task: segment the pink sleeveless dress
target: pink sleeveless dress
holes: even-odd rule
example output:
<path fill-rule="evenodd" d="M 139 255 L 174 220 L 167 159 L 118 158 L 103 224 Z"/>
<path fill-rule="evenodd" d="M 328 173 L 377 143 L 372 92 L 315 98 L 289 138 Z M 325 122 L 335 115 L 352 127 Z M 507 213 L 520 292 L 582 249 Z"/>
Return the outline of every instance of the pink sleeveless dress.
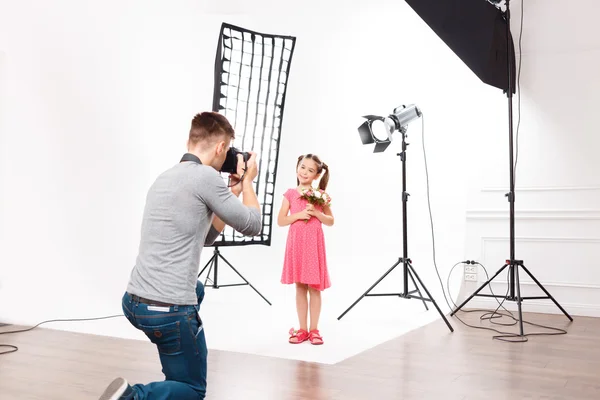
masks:
<path fill-rule="evenodd" d="M 296 221 L 289 226 L 281 283 L 286 284 L 300 283 L 307 284 L 312 288 L 321 291 L 331 286 L 327 265 L 324 235 L 321 222 L 315 217 L 311 217 L 308 221 L 302 220 Z M 308 201 L 300 198 L 300 193 L 295 189 L 289 189 L 283 194 L 290 204 L 290 215 L 305 209 Z M 315 205 L 316 210 L 323 211 L 322 207 Z"/>

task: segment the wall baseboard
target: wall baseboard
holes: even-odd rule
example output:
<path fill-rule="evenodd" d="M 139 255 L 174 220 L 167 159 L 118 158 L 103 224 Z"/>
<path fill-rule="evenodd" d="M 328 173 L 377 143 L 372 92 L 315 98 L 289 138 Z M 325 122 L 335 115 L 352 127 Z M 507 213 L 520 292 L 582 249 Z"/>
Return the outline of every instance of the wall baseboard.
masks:
<path fill-rule="evenodd" d="M 594 304 L 587 304 L 562 302 L 558 299 L 556 299 L 561 306 L 573 317 L 576 323 L 576 316 L 587 317 L 600 317 L 600 305 Z M 522 312 L 564 315 L 560 310 L 550 299 L 545 300 L 526 300 L 522 302 Z M 492 311 L 498 307 L 498 302 L 492 298 L 474 297 L 462 308 L 467 309 L 475 309 L 480 308 Z M 513 301 L 502 304 L 510 311 L 518 311 L 517 304 Z"/>

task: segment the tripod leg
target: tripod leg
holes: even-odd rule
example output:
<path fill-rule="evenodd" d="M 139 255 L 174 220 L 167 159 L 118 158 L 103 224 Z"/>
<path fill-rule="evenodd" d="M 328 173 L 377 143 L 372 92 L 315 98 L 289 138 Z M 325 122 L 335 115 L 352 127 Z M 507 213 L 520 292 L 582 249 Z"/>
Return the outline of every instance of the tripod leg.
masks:
<path fill-rule="evenodd" d="M 453 311 L 449 314 L 452 316 L 464 306 L 486 286 L 490 284 L 492 280 L 498 276 L 508 265 L 509 264 L 506 264 L 501 268 L 487 281 L 482 285 L 470 296 L 459 306 Z"/>
<path fill-rule="evenodd" d="M 213 269 L 213 267 L 216 263 L 216 255 L 213 255 L 209 261 L 202 270 L 199 274 L 198 277 L 199 278 L 206 268 L 210 266 L 204 282 L 204 286 L 206 287 L 207 286 L 210 275 Z M 213 288 L 214 286 L 214 281 L 213 283 Z"/>
<path fill-rule="evenodd" d="M 390 273 L 401 263 L 401 260 L 399 260 L 381 277 L 364 293 L 345 311 L 337 318 L 339 320 L 348 312 L 374 288 Z"/>
<path fill-rule="evenodd" d="M 272 305 L 256 288 L 239 273 L 223 256 L 219 254 L 219 256 L 235 273 L 241 278 L 261 297 L 270 305 Z"/>
<path fill-rule="evenodd" d="M 408 274 L 410 277 L 419 295 L 419 297 L 423 297 L 419 288 L 411 272 L 412 268 L 408 270 Z M 429 310 L 429 309 L 425 300 L 422 300 L 423 303 L 427 311 Z"/>
<path fill-rule="evenodd" d="M 573 319 L 564 309 L 543 286 L 530 272 L 523 264 L 522 267 L 529 276 L 540 288 L 554 303 L 563 313 L 570 321 L 573 321 Z"/>
<path fill-rule="evenodd" d="M 214 286 L 214 280 L 213 282 L 210 278 L 210 275 L 213 269 L 213 266 L 212 263 L 207 274 L 205 278 L 204 285 L 206 288 L 208 284 L 209 279 L 210 280 L 212 281 L 212 286 Z"/>
<path fill-rule="evenodd" d="M 413 268 L 411 264 L 409 263 L 408 265 L 409 269 L 414 275 L 418 281 L 425 291 L 428 297 L 434 305 L 440 315 L 452 333 L 454 330 L 431 295 L 426 287 L 421 280 L 416 272 Z"/>
<path fill-rule="evenodd" d="M 519 276 L 518 265 L 515 265 L 514 268 L 515 281 L 516 285 L 517 297 L 517 301 L 519 317 L 520 333 L 521 336 L 524 336 L 523 322 L 522 311 L 522 300 L 520 292 L 520 285 Z"/>
<path fill-rule="evenodd" d="M 211 265 L 215 257 L 215 255 L 214 254 L 203 268 L 198 275 L 198 279 L 210 264 Z M 210 269 L 209 272 L 208 274 L 210 274 Z"/>

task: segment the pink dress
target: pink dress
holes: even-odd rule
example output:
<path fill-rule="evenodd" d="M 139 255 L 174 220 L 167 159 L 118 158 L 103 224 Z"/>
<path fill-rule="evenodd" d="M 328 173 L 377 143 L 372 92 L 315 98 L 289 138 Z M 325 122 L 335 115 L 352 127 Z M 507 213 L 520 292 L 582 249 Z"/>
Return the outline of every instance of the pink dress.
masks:
<path fill-rule="evenodd" d="M 302 283 L 307 284 L 312 288 L 321 291 L 331 286 L 327 265 L 324 236 L 321 220 L 312 216 L 308 221 L 302 220 L 296 221 L 289 226 L 281 283 L 285 284 Z M 299 192 L 295 189 L 289 189 L 283 195 L 290 202 L 290 215 L 305 210 L 308 201 L 300 198 Z M 321 206 L 315 205 L 316 210 L 323 211 Z"/>

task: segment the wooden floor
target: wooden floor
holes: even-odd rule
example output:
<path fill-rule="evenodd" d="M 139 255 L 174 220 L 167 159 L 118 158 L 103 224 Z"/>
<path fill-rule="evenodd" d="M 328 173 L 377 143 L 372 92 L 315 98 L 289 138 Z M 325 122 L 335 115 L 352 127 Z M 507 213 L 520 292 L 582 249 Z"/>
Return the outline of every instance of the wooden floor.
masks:
<path fill-rule="evenodd" d="M 595 399 L 600 399 L 600 319 L 579 317 L 570 325 L 565 317 L 526 313 L 525 320 L 568 329 L 567 335 L 530 337 L 527 343 L 513 344 L 492 340 L 492 332 L 465 327 L 454 318 L 450 320 L 456 330 L 452 335 L 440 320 L 335 365 L 323 365 L 212 350 L 209 354 L 208 400 L 271 399 L 283 400 L 434 399 Z M 0 400 L 54 399 L 97 399 L 107 384 L 116 376 L 123 376 L 133 383 L 163 380 L 155 348 L 146 342 L 64 332 L 38 328 L 30 332 L 0 336 L 0 343 L 10 343 L 19 346 L 19 352 L 0 356 Z M 460 314 L 463 320 L 479 325 L 478 315 Z M 541 330 L 526 325 L 526 333 Z M 14 329 L 4 326 L 1 330 Z"/>

